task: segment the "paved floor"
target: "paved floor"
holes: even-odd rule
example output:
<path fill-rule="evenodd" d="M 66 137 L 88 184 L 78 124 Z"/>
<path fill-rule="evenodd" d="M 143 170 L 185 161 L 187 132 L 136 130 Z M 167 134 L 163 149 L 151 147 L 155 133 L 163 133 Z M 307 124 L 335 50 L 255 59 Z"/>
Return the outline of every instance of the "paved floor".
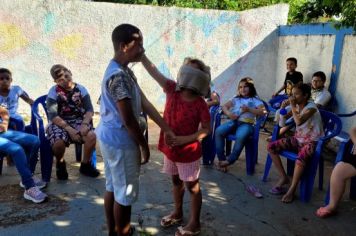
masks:
<path fill-rule="evenodd" d="M 314 216 L 314 212 L 323 202 L 325 191 L 314 190 L 312 201 L 308 204 L 300 202 L 297 198 L 292 204 L 284 204 L 280 202 L 280 197 L 268 194 L 268 190 L 276 180 L 277 176 L 273 167 L 270 176 L 270 181 L 266 183 L 260 181 L 266 155 L 265 142 L 266 135 L 261 134 L 259 146 L 259 162 L 254 176 L 247 176 L 245 170 L 245 159 L 243 154 L 237 163 L 229 169 L 229 173 L 222 173 L 210 167 L 202 167 L 201 176 L 201 183 L 203 195 L 203 204 L 201 216 L 202 228 L 201 236 L 254 235 L 356 235 L 356 202 L 351 201 L 345 196 L 340 207 L 339 214 L 330 219 L 321 220 Z M 0 178 L 0 235 L 107 235 L 103 205 L 104 179 L 102 174 L 97 180 L 79 175 L 79 164 L 74 162 L 74 149 L 70 148 L 66 154 L 66 158 L 69 162 L 69 181 L 59 181 L 53 176 L 51 182 L 46 190 L 50 197 L 48 202 L 41 204 L 33 204 L 23 199 L 23 190 L 18 186 L 19 178 L 15 168 L 4 166 L 3 174 Z M 136 235 L 174 235 L 175 228 L 162 229 L 159 224 L 161 217 L 169 213 L 172 208 L 171 185 L 169 177 L 160 172 L 162 165 L 162 154 L 155 149 L 158 135 L 158 128 L 150 123 L 150 141 L 152 148 L 152 155 L 150 163 L 142 167 L 141 176 L 141 185 L 139 201 L 133 207 L 132 221 L 136 225 L 140 216 L 143 220 L 143 232 L 137 231 Z M 264 195 L 262 199 L 255 198 L 245 190 L 245 186 L 251 184 L 259 187 Z M 189 215 L 190 196 L 186 193 L 184 205 L 185 223 Z M 329 163 L 325 168 L 325 187 L 332 167 Z M 98 152 L 98 168 L 103 172 L 103 165 L 99 149 Z"/>

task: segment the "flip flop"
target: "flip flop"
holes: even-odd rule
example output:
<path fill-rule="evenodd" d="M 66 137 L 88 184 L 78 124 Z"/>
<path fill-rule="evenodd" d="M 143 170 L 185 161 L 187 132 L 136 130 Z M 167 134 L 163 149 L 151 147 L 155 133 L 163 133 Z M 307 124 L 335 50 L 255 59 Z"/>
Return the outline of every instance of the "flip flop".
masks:
<path fill-rule="evenodd" d="M 168 216 L 164 216 L 161 220 L 160 225 L 165 228 L 179 224 L 182 222 L 182 218 L 178 219 L 173 219 L 171 215 L 166 215 Z"/>
<path fill-rule="evenodd" d="M 200 234 L 200 230 L 192 231 L 184 230 L 182 226 L 181 226 L 179 227 L 178 227 L 176 232 L 175 235 L 176 236 L 192 236 Z"/>
<path fill-rule="evenodd" d="M 246 185 L 246 191 L 253 195 L 254 197 L 259 198 L 263 198 L 263 196 L 261 192 L 260 193 L 259 189 L 252 185 L 248 185 L 247 187 Z"/>
<path fill-rule="evenodd" d="M 336 214 L 336 211 L 331 211 L 329 210 L 325 207 L 320 207 L 315 213 L 317 217 L 322 218 L 326 218 L 332 216 Z"/>
<path fill-rule="evenodd" d="M 286 193 L 287 191 L 287 189 L 283 187 L 282 187 L 277 186 L 272 188 L 269 190 L 269 194 L 270 193 L 274 195 L 281 195 Z"/>

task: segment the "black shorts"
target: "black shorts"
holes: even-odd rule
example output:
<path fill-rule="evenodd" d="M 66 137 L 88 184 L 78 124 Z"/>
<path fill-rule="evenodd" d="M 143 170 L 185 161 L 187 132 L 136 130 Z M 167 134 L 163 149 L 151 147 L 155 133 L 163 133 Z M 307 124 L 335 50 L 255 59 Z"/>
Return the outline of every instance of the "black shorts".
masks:
<path fill-rule="evenodd" d="M 349 141 L 348 141 L 345 147 L 345 150 L 343 156 L 343 162 L 351 164 L 355 169 L 356 167 L 356 155 L 355 155 L 351 153 L 354 145 L 354 144 L 351 140 Z"/>

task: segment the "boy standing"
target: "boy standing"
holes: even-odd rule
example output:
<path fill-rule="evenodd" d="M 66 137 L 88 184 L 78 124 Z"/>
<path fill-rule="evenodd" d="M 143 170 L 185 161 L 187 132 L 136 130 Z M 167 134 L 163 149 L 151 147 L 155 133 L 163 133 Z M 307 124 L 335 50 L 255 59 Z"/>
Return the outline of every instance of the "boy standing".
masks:
<path fill-rule="evenodd" d="M 129 24 L 121 24 L 115 28 L 112 34 L 112 40 L 114 48 L 114 57 L 110 62 L 106 70 L 101 87 L 100 112 L 101 119 L 96 131 L 104 161 L 106 181 L 106 192 L 104 198 L 104 202 L 109 235 L 132 235 L 134 229 L 130 226 L 131 206 L 136 200 L 138 195 L 140 163 L 144 164 L 149 161 L 150 155 L 148 144 L 139 126 L 139 116 L 142 110 L 146 113 L 164 130 L 167 135 L 167 140 L 173 139 L 174 135 L 153 106 L 147 99 L 137 84 L 136 78 L 132 71 L 128 68 L 128 63 L 140 61 L 144 52 L 142 34 L 138 28 Z"/>

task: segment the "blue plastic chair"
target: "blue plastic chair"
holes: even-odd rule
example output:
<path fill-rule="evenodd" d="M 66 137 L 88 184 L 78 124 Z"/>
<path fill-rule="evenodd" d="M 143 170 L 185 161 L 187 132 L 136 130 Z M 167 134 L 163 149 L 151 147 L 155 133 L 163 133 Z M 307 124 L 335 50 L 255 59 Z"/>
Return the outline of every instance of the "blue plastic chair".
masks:
<path fill-rule="evenodd" d="M 245 147 L 246 165 L 246 169 L 247 175 L 253 175 L 255 169 L 255 165 L 258 161 L 258 145 L 260 129 L 263 125 L 266 119 L 268 118 L 269 108 L 266 102 L 263 101 L 266 110 L 266 114 L 262 116 L 257 117 L 256 122 L 254 125 L 254 131 L 252 135 L 246 140 Z M 235 141 L 235 134 L 231 134 L 226 137 L 225 142 L 225 150 L 227 156 L 231 153 L 231 146 L 233 141 Z M 221 123 L 222 110 L 221 107 L 218 113 L 217 111 L 216 118 L 216 129 Z"/>
<path fill-rule="evenodd" d="M 300 183 L 300 199 L 304 202 L 308 202 L 311 198 L 313 189 L 314 181 L 316 174 L 318 166 L 319 164 L 319 189 L 322 190 L 323 184 L 323 180 L 324 164 L 322 155 L 322 150 L 326 142 L 327 141 L 339 134 L 342 128 L 342 124 L 340 118 L 336 114 L 323 110 L 319 110 L 323 123 L 325 135 L 318 140 L 316 149 L 310 163 L 306 167 L 302 176 Z M 288 158 L 287 166 L 287 170 L 288 174 L 292 174 L 293 166 L 297 158 L 297 154 L 289 151 L 282 151 L 279 155 Z M 266 182 L 267 180 L 272 163 L 272 159 L 268 153 L 266 160 L 265 166 L 264 173 L 262 180 Z M 275 124 L 272 136 L 272 142 L 278 139 L 279 130 L 279 126 Z"/>
<path fill-rule="evenodd" d="M 52 168 L 53 162 L 53 156 L 52 149 L 48 140 L 46 137 L 44 123 L 42 118 L 39 113 L 39 107 L 42 107 L 45 112 L 47 119 L 48 117 L 48 113 L 46 109 L 46 103 L 47 95 L 43 95 L 35 100 L 33 106 L 32 105 L 31 124 L 32 132 L 39 137 L 40 141 L 40 157 L 41 167 L 42 179 L 47 182 L 49 182 L 51 177 Z M 82 153 L 82 144 L 75 144 L 76 161 L 79 162 L 81 161 Z M 96 168 L 96 150 L 94 149 L 91 159 L 91 164 Z"/>
<path fill-rule="evenodd" d="M 211 106 L 209 110 L 211 120 L 210 121 L 211 129 L 211 133 L 206 137 L 202 140 L 202 148 L 203 164 L 206 165 L 211 165 L 213 164 L 216 153 L 215 142 L 215 130 L 220 124 L 220 120 L 217 120 L 216 117 L 219 112 L 220 106 L 216 105 L 217 106 Z"/>

